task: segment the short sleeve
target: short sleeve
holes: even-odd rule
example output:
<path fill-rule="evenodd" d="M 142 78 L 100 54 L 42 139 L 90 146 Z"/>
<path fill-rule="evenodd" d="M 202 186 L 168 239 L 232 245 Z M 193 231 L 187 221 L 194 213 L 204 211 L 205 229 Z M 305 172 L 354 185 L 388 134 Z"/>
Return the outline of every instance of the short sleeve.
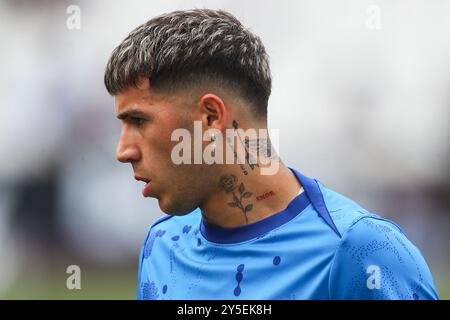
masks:
<path fill-rule="evenodd" d="M 329 285 L 330 299 L 348 299 L 371 300 L 375 299 L 392 300 L 408 300 L 412 299 L 421 300 L 435 299 L 439 298 L 434 285 L 431 273 L 421 253 L 408 239 L 399 227 L 392 222 L 379 218 L 369 216 L 361 219 L 350 227 L 343 235 L 341 242 L 335 254 L 330 271 Z"/>

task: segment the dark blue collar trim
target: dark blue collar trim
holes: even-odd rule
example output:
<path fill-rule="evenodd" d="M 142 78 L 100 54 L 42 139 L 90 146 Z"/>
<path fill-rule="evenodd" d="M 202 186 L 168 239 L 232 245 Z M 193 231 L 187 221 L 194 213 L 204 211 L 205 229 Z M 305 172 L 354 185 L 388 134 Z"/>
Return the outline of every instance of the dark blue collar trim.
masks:
<path fill-rule="evenodd" d="M 341 236 L 330 215 L 324 200 L 323 195 L 316 179 L 309 178 L 292 168 L 290 168 L 302 185 L 305 191 L 292 200 L 286 209 L 254 223 L 239 227 L 233 228 L 222 228 L 206 223 L 202 217 L 200 225 L 200 231 L 207 240 L 212 242 L 226 244 L 237 243 L 249 240 L 260 236 L 286 223 L 294 218 L 301 212 L 311 203 L 318 214 L 340 238 Z"/>
<path fill-rule="evenodd" d="M 206 223 L 202 217 L 200 225 L 200 231 L 205 238 L 209 241 L 217 243 L 227 244 L 243 242 L 252 239 L 256 238 L 286 223 L 294 218 L 310 204 L 310 201 L 304 192 L 303 192 L 291 201 L 286 209 L 257 222 L 239 227 L 231 228 L 225 228 L 219 227 Z"/>
<path fill-rule="evenodd" d="M 292 168 L 290 168 L 293 173 L 297 176 L 314 208 L 318 213 L 321 218 L 324 219 L 327 224 L 334 230 L 340 238 L 341 236 L 332 219 L 327 208 L 321 191 L 317 180 L 305 176 L 296 170 Z"/>

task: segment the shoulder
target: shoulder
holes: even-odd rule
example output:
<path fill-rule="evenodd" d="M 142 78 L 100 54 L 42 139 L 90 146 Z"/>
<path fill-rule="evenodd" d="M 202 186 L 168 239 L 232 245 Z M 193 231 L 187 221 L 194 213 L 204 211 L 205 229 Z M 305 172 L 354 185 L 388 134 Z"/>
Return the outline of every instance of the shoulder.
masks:
<path fill-rule="evenodd" d="M 393 222 L 372 214 L 354 219 L 348 226 L 335 253 L 330 273 L 330 291 L 335 293 L 337 298 L 352 299 L 433 299 L 437 298 L 431 273 L 420 251 L 408 238 L 399 226 Z"/>
<path fill-rule="evenodd" d="M 391 253 L 395 253 L 401 263 L 401 253 L 411 257 L 418 250 L 408 238 L 402 229 L 394 222 L 369 211 L 362 207 L 354 201 L 330 189 L 319 183 L 326 204 L 332 218 L 341 235 L 337 253 L 344 251 L 351 247 L 362 251 L 372 249 L 376 251 L 390 250 Z"/>
<path fill-rule="evenodd" d="M 330 296 L 336 299 L 434 299 L 438 298 L 430 271 L 420 251 L 410 240 L 402 229 L 394 222 L 368 211 L 354 201 L 330 189 L 318 182 L 327 208 L 333 221 L 341 236 L 336 245 L 329 276 Z"/>
<path fill-rule="evenodd" d="M 332 220 L 339 232 L 342 238 L 347 231 L 360 220 L 367 218 L 383 219 L 375 214 L 370 212 L 353 200 L 327 187 L 319 181 L 317 181 L 324 200 L 324 202 Z"/>
<path fill-rule="evenodd" d="M 374 214 L 367 214 L 354 219 L 348 226 L 342 236 L 341 242 L 336 254 L 352 254 L 353 257 L 358 259 L 370 254 L 390 254 L 383 256 L 387 259 L 396 258 L 399 263 L 403 263 L 403 257 L 408 256 L 412 256 L 414 251 L 418 250 L 407 237 L 398 225 L 391 221 Z"/>

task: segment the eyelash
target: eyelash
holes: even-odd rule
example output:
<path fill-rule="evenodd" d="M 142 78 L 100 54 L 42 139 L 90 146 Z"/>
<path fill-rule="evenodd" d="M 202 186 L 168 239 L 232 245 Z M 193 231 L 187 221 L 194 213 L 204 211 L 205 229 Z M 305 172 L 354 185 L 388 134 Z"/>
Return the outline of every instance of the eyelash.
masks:
<path fill-rule="evenodd" d="M 143 125 L 146 120 L 142 118 L 141 118 L 134 117 L 130 118 L 132 122 L 138 126 L 139 127 Z"/>

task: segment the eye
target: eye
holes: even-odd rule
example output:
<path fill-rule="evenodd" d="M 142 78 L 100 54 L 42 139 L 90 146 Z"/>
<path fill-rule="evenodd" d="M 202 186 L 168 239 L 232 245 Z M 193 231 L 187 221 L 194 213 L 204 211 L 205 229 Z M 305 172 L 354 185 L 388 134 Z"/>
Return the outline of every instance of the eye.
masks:
<path fill-rule="evenodd" d="M 146 119 L 141 118 L 137 117 L 131 117 L 130 120 L 131 120 L 133 124 L 137 125 L 139 127 L 143 125 L 145 123 Z"/>

